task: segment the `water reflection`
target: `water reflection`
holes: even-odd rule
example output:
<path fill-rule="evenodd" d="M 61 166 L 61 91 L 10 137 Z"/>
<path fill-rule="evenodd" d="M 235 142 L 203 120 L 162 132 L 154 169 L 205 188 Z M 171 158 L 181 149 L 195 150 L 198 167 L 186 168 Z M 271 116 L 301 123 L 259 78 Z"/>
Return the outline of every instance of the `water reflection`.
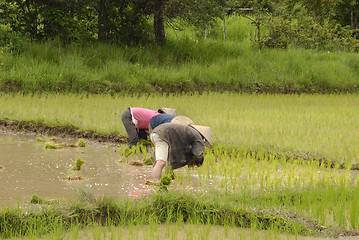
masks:
<path fill-rule="evenodd" d="M 130 196 L 135 198 L 147 194 L 151 191 L 145 184 L 145 179 L 151 172 L 151 167 L 140 166 L 140 167 L 118 162 L 119 157 L 116 146 L 108 147 L 107 145 L 91 142 L 87 142 L 87 146 L 83 148 L 44 149 L 44 143 L 36 142 L 36 135 L 0 134 L 0 175 L 0 207 L 21 203 L 29 202 L 31 196 L 35 193 L 44 198 L 49 199 L 67 200 L 76 198 L 76 193 L 79 188 L 89 188 L 95 197 L 105 196 L 124 197 Z M 74 171 L 70 169 L 75 163 L 78 157 L 84 158 L 85 163 L 80 171 Z M 79 139 L 59 139 L 59 141 L 71 143 L 76 143 Z M 80 176 L 84 180 L 63 180 L 71 176 Z"/>

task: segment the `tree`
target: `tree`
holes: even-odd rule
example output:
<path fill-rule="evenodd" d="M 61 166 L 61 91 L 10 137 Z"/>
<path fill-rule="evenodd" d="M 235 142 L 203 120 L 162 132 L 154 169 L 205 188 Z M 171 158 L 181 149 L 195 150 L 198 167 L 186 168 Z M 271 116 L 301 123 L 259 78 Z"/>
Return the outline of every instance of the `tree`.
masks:
<path fill-rule="evenodd" d="M 359 0 L 335 0 L 335 4 L 334 19 L 338 20 L 342 26 L 347 26 L 345 25 L 351 26 L 352 31 L 357 31 L 359 28 Z"/>
<path fill-rule="evenodd" d="M 223 16 L 224 12 L 224 8 L 226 4 L 226 0 L 147 0 L 145 6 L 145 14 L 149 15 L 153 15 L 153 20 L 154 32 L 156 41 L 159 45 L 163 45 L 166 41 L 165 30 L 165 24 L 170 22 L 175 19 L 179 19 L 191 24 L 197 26 L 205 25 L 211 23 L 217 17 Z"/>

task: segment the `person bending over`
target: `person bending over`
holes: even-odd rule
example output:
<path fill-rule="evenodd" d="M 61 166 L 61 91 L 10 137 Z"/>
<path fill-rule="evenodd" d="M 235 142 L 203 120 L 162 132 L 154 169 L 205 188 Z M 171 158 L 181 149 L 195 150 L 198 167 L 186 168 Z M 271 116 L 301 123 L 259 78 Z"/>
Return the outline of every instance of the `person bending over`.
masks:
<path fill-rule="evenodd" d="M 149 109 L 133 107 L 129 107 L 129 108 L 125 110 L 122 114 L 122 122 L 129 137 L 129 141 L 128 145 L 130 148 L 138 143 L 140 139 L 145 139 L 146 141 L 149 134 L 149 129 L 148 129 L 150 121 L 152 117 L 160 114 L 161 113 L 165 114 L 167 113 L 176 114 L 176 110 L 171 108 L 161 108 L 157 111 Z"/>
<path fill-rule="evenodd" d="M 152 175 L 154 180 L 158 180 L 161 178 L 162 170 L 166 165 L 171 168 L 174 169 L 180 168 L 187 165 L 191 167 L 194 166 L 202 166 L 204 159 L 203 154 L 205 146 L 211 148 L 211 131 L 209 127 L 197 125 L 187 125 L 172 123 L 163 123 L 151 131 L 150 138 L 155 148 L 155 162 Z"/>

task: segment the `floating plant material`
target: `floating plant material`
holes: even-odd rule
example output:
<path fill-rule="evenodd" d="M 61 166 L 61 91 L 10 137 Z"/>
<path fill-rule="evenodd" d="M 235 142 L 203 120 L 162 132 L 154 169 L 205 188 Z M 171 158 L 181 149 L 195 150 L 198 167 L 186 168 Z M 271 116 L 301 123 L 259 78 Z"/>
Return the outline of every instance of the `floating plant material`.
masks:
<path fill-rule="evenodd" d="M 36 142 L 44 142 L 47 141 L 41 138 L 37 137 L 36 140 Z"/>
<path fill-rule="evenodd" d="M 41 204 L 45 201 L 37 194 L 33 194 L 31 198 L 30 203 L 35 204 Z"/>
<path fill-rule="evenodd" d="M 75 175 L 73 171 L 69 171 L 65 174 L 67 175 L 62 179 L 65 180 L 83 180 L 84 178 L 80 176 Z M 74 169 L 76 166 L 73 166 Z"/>
<path fill-rule="evenodd" d="M 47 139 L 43 139 L 38 137 L 36 140 L 38 142 L 42 142 L 46 143 L 44 148 L 47 149 L 60 149 L 66 147 L 73 147 L 86 146 L 86 145 L 82 140 L 82 138 L 77 144 L 67 143 L 56 143 L 58 144 L 54 143 L 57 142 L 57 138 L 55 137 L 51 137 Z M 51 142 L 53 143 L 50 143 Z"/>
<path fill-rule="evenodd" d="M 65 147 L 79 147 L 77 144 L 65 143 L 63 143 Z"/>
<path fill-rule="evenodd" d="M 56 200 L 50 200 L 42 198 L 37 194 L 36 193 L 32 195 L 30 201 L 31 204 L 54 204 L 59 202 Z"/>
<path fill-rule="evenodd" d="M 57 144 L 46 143 L 44 148 L 47 149 L 60 149 L 65 147 L 67 145 L 63 143 Z"/>
<path fill-rule="evenodd" d="M 86 147 L 86 144 L 82 138 L 77 142 L 77 146 L 80 147 Z"/>
<path fill-rule="evenodd" d="M 72 180 L 70 181 L 75 180 L 83 180 L 84 178 L 80 176 L 66 176 L 68 177 L 64 177 L 63 180 Z"/>
<path fill-rule="evenodd" d="M 78 157 L 76 161 L 76 166 L 75 164 L 72 168 L 72 170 L 81 170 L 81 167 L 85 162 L 82 158 Z"/>
<path fill-rule="evenodd" d="M 56 142 L 57 140 L 58 139 L 54 136 L 47 139 L 43 139 L 38 137 L 36 139 L 37 142 L 47 142 L 51 141 Z"/>
<path fill-rule="evenodd" d="M 45 149 L 61 149 L 67 147 L 78 147 L 78 145 L 69 143 L 62 143 L 56 144 L 46 143 L 45 145 Z"/>
<path fill-rule="evenodd" d="M 139 161 L 132 161 L 128 164 L 135 166 L 143 166 L 143 163 Z"/>

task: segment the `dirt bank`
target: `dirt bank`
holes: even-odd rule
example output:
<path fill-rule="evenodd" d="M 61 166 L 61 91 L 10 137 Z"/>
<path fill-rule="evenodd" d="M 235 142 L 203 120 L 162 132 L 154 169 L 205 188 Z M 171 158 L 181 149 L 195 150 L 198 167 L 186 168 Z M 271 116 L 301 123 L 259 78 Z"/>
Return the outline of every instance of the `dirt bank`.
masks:
<path fill-rule="evenodd" d="M 28 121 L 14 120 L 6 120 L 0 119 L 0 131 L 4 133 L 21 132 L 28 132 L 42 134 L 59 136 L 60 137 L 67 137 L 82 138 L 94 140 L 101 142 L 122 143 L 127 143 L 128 141 L 127 137 L 118 135 L 114 133 L 105 134 L 89 130 L 84 131 L 77 128 L 73 126 L 67 125 L 59 126 L 61 125 L 54 126 L 50 126 L 41 122 Z"/>

